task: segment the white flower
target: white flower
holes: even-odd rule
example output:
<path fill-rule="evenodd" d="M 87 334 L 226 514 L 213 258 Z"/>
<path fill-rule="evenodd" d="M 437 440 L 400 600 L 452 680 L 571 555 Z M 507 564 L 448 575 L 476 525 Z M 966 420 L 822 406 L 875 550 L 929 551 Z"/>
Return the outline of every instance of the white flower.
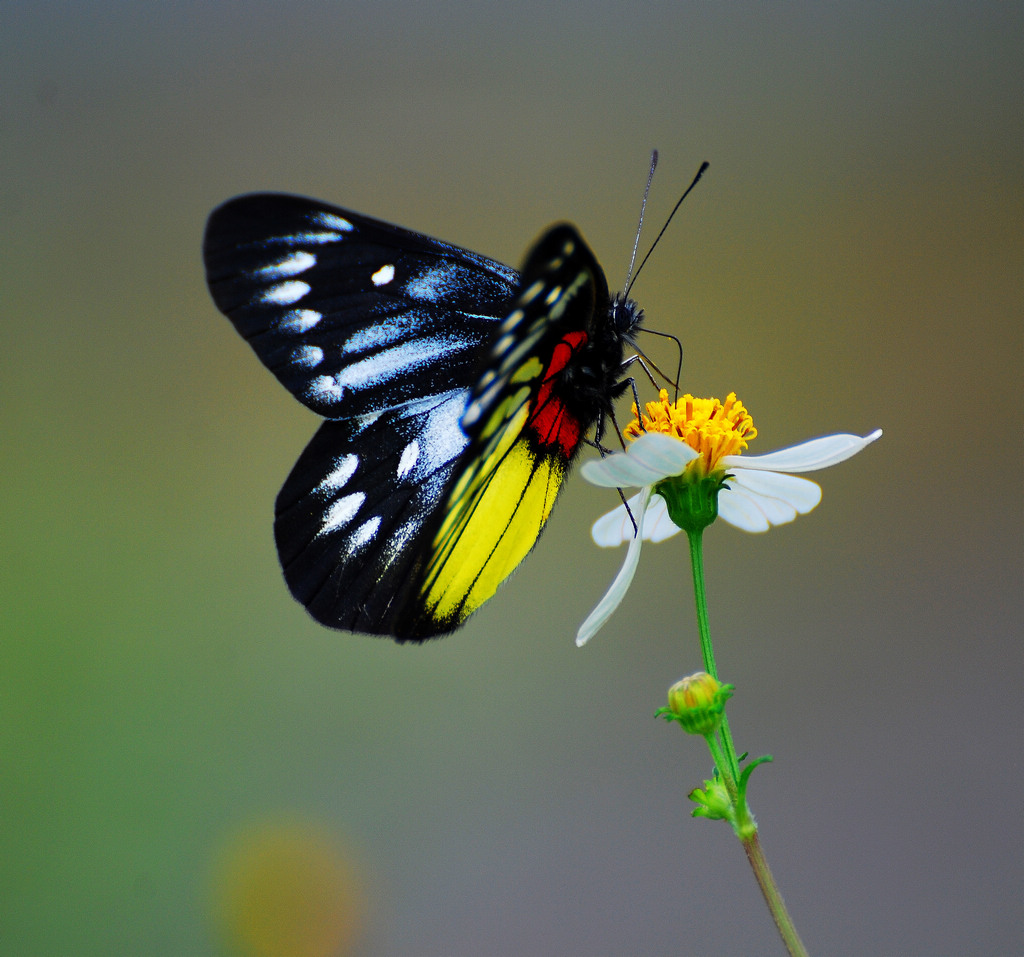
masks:
<path fill-rule="evenodd" d="M 592 539 L 602 547 L 630 543 L 623 565 L 611 587 L 578 631 L 576 642 L 581 647 L 600 629 L 619 605 L 636 572 L 642 540 L 661 542 L 681 530 L 671 519 L 665 499 L 653 489 L 657 483 L 675 476 L 688 483 L 709 475 L 725 478 L 717 497 L 718 517 L 747 532 L 762 532 L 812 510 L 821 500 L 821 489 L 815 482 L 789 474 L 827 468 L 855 455 L 883 433 L 879 429 L 864 437 L 848 434 L 831 435 L 763 455 L 743 455 L 726 450 L 746 447 L 746 439 L 757 434 L 745 410 L 732 394 L 724 406 L 716 400 L 700 400 L 687 395 L 672 405 L 663 391 L 660 403 L 648 403 L 649 416 L 644 416 L 644 429 L 626 451 L 583 464 L 583 478 L 595 485 L 614 488 L 641 487 L 641 491 L 627 503 L 599 518 L 592 528 Z M 632 432 L 640 431 L 635 422 Z"/>

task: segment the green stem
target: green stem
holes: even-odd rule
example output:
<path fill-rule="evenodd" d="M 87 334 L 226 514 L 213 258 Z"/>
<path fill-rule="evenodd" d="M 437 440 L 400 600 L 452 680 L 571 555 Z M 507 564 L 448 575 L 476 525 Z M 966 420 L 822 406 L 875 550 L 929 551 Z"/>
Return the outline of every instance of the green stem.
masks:
<path fill-rule="evenodd" d="M 702 530 L 687 531 L 688 537 L 701 648 L 705 671 L 719 681 L 712 644 L 707 606 L 702 544 Z M 727 716 L 723 713 L 720 731 L 728 763 L 727 767 L 722 769 L 735 781 L 739 778 L 738 763 Z"/>
<path fill-rule="evenodd" d="M 711 753 L 715 766 L 721 769 L 727 765 L 727 758 L 716 734 L 712 733 L 705 736 L 705 740 Z M 738 798 L 738 789 L 735 781 L 730 774 L 723 774 L 722 779 L 729 793 L 730 799 L 735 808 Z"/>
<path fill-rule="evenodd" d="M 760 845 L 759 836 L 745 799 L 745 786 L 739 794 L 740 772 L 727 716 L 723 711 L 720 729 L 721 747 L 715 746 L 712 735 L 706 739 L 737 814 L 737 831 L 775 924 L 791 957 L 807 957 L 807 952 L 796 930 Z M 701 647 L 705 670 L 718 681 L 718 675 L 712 645 L 707 607 L 702 544 L 702 530 L 687 531 L 688 536 Z"/>
<path fill-rule="evenodd" d="M 808 953 L 793 923 L 777 885 L 771 872 L 761 846 L 758 834 L 755 830 L 743 840 L 743 846 L 776 926 L 791 957 L 808 957 Z"/>

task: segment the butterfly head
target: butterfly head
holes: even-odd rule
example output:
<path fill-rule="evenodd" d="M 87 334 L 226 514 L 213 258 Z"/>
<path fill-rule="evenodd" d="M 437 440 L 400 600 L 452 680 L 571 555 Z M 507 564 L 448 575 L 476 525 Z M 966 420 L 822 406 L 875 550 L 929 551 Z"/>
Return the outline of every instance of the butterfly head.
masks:
<path fill-rule="evenodd" d="M 623 293 L 617 293 L 612 297 L 609 315 L 610 323 L 615 332 L 625 341 L 630 342 L 643 321 L 644 317 L 643 310 L 636 301 L 628 297 Z"/>

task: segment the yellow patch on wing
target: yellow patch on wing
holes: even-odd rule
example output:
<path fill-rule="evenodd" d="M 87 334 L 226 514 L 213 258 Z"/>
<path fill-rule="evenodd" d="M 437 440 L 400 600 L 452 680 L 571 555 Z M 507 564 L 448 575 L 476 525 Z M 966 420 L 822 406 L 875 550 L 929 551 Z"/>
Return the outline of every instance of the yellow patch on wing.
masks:
<path fill-rule="evenodd" d="M 500 434 L 503 439 L 462 477 L 452 495 L 446 519 L 435 539 L 433 556 L 428 566 L 422 593 L 425 610 L 437 621 L 461 622 L 494 594 L 501 583 L 516 568 L 533 547 L 551 511 L 565 473 L 565 464 L 557 457 L 536 454 L 526 438 L 520 438 L 521 427 L 510 420 Z M 515 418 L 526 418 L 525 406 Z"/>

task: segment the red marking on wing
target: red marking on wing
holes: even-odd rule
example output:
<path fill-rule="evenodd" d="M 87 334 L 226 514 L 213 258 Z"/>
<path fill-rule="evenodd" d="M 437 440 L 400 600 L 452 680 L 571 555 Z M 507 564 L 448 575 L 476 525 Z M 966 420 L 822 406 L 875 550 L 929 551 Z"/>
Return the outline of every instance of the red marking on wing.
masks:
<path fill-rule="evenodd" d="M 566 334 L 554 348 L 550 362 L 538 391 L 533 413 L 528 424 L 542 446 L 560 445 L 565 458 L 570 458 L 580 441 L 581 422 L 566 409 L 563 403 L 554 392 L 554 387 L 559 375 L 569 363 L 578 349 L 586 342 L 586 334 L 581 331 L 573 331 Z"/>

